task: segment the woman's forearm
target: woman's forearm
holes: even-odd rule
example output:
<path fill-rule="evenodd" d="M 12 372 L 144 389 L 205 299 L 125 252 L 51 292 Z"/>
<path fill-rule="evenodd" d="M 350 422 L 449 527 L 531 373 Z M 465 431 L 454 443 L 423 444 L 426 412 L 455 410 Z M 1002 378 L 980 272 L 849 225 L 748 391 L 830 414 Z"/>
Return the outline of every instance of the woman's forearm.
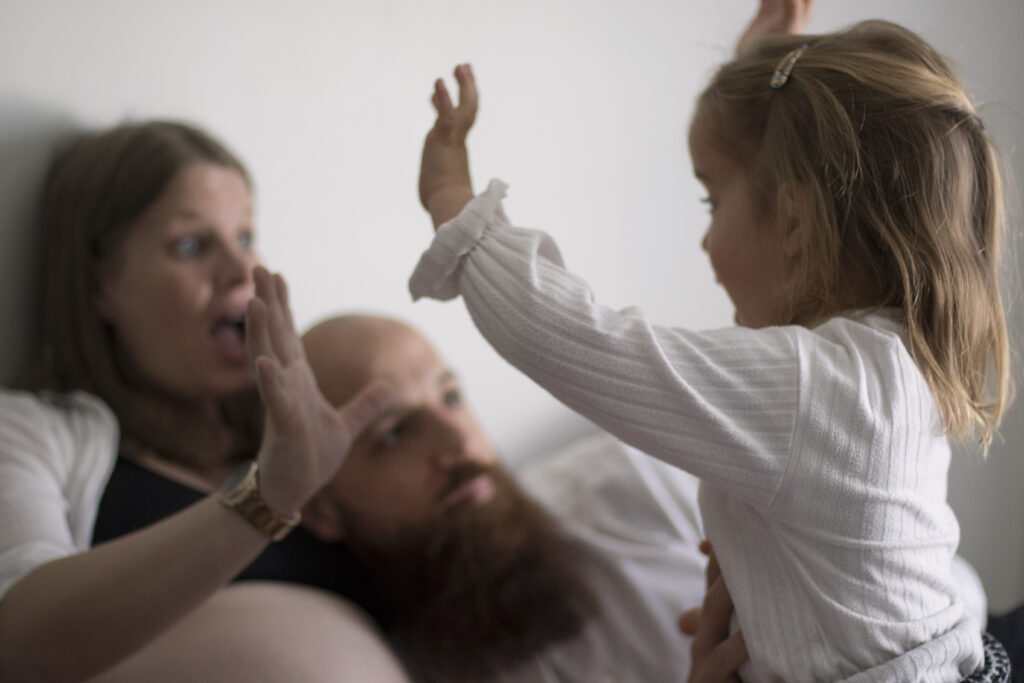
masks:
<path fill-rule="evenodd" d="M 238 514 L 221 505 L 213 495 L 152 526 L 81 553 L 43 564 L 18 581 L 0 600 L 0 681 L 78 681 L 103 671 L 151 641 L 223 586 L 258 555 L 269 541 Z"/>

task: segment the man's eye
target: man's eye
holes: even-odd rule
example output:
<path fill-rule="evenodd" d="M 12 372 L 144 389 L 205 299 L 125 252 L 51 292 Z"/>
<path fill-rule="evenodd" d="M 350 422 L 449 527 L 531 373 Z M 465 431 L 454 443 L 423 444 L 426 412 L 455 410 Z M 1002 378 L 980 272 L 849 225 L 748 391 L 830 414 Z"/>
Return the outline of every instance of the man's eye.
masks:
<path fill-rule="evenodd" d="M 452 389 L 445 392 L 443 396 L 443 401 L 446 406 L 453 407 L 461 404 L 462 400 L 461 392 L 456 389 Z"/>
<path fill-rule="evenodd" d="M 254 233 L 250 231 L 247 231 L 239 234 L 237 240 L 240 247 L 245 250 L 248 250 L 252 248 L 255 238 Z"/>
<path fill-rule="evenodd" d="M 178 239 L 173 243 L 171 248 L 174 255 L 182 258 L 186 258 L 198 255 L 202 248 L 202 244 L 198 237 L 190 235 Z"/>
<path fill-rule="evenodd" d="M 705 205 L 709 213 L 714 213 L 715 204 L 709 196 L 700 199 L 701 203 Z"/>
<path fill-rule="evenodd" d="M 403 426 L 399 424 L 391 428 L 378 437 L 375 444 L 378 449 L 387 449 L 396 446 L 401 440 L 404 430 Z"/>

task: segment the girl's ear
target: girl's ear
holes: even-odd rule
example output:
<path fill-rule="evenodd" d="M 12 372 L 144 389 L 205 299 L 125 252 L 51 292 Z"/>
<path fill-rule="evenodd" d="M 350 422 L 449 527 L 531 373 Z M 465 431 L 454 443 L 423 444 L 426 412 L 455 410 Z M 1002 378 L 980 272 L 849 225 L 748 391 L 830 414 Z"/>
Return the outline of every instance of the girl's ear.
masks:
<path fill-rule="evenodd" d="M 315 536 L 326 542 L 340 542 L 346 537 L 342 516 L 337 504 L 330 500 L 328 495 L 322 492 L 308 502 L 301 511 L 302 525 Z"/>
<path fill-rule="evenodd" d="M 806 209 L 806 194 L 800 186 L 792 182 L 785 182 L 780 186 L 777 201 L 777 213 L 779 225 L 783 227 L 783 253 L 786 257 L 791 259 L 797 256 L 802 252 L 806 242 L 807 221 L 805 217 L 810 214 Z"/>

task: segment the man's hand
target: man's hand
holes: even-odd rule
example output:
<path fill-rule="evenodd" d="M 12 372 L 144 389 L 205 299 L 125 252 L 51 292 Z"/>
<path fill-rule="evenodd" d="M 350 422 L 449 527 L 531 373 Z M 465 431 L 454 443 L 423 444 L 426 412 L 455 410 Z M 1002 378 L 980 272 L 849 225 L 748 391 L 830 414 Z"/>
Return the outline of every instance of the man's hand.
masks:
<path fill-rule="evenodd" d="M 796 34 L 803 33 L 811 16 L 815 0 L 761 0 L 759 11 L 739 39 L 736 49 L 737 56 L 741 56 L 750 50 L 753 45 L 762 37 L 773 34 Z"/>
<path fill-rule="evenodd" d="M 474 77 L 468 63 L 456 67 L 454 75 L 459 87 L 459 104 L 455 107 L 442 80 L 436 80 L 432 103 L 437 113 L 437 119 L 425 139 L 421 164 L 419 183 L 420 200 L 425 209 L 430 213 L 435 227 L 456 216 L 474 195 L 469 170 L 466 137 L 475 120 L 478 106 L 478 96 Z"/>
<path fill-rule="evenodd" d="M 679 618 L 679 628 L 683 633 L 695 637 L 691 647 L 691 669 L 687 683 L 712 683 L 739 682 L 735 672 L 748 656 L 742 634 L 739 630 L 730 636 L 729 628 L 733 605 L 715 556 L 709 542 L 705 540 L 701 544 L 701 550 L 710 556 L 707 571 L 707 592 L 702 606 L 684 612 Z"/>

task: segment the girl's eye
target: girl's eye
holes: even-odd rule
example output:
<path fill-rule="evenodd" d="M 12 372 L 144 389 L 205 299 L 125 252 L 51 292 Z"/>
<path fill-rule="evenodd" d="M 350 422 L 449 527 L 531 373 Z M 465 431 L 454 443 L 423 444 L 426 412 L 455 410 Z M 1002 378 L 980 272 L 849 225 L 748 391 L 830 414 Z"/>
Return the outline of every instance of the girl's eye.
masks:
<path fill-rule="evenodd" d="M 189 235 L 178 239 L 172 245 L 172 251 L 175 256 L 182 258 L 188 258 L 198 255 L 201 250 L 202 246 L 201 242 L 197 236 Z"/>
<path fill-rule="evenodd" d="M 452 389 L 445 392 L 443 396 L 443 401 L 446 406 L 451 407 L 458 406 L 462 401 L 461 392 L 457 389 Z"/>
<path fill-rule="evenodd" d="M 239 233 L 237 240 L 240 247 L 245 250 L 251 249 L 255 238 L 254 234 L 250 231 Z"/>

